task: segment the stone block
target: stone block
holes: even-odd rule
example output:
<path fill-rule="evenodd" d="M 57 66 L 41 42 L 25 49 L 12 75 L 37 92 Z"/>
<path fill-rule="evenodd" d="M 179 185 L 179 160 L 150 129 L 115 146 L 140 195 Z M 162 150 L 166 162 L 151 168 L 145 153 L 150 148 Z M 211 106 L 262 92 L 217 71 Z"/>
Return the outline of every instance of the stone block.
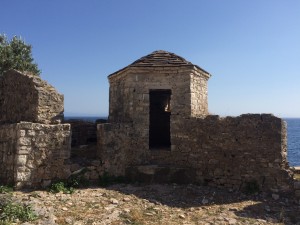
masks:
<path fill-rule="evenodd" d="M 26 165 L 27 161 L 27 155 L 17 155 L 16 164 L 17 166 L 21 167 Z"/>
<path fill-rule="evenodd" d="M 21 155 L 27 155 L 31 153 L 32 149 L 32 147 L 30 146 L 20 146 L 18 150 L 17 151 L 18 154 Z"/>
<path fill-rule="evenodd" d="M 30 182 L 31 177 L 31 173 L 29 172 L 19 172 L 18 174 L 17 172 L 16 178 L 16 182 L 24 182 L 28 181 Z"/>
<path fill-rule="evenodd" d="M 18 137 L 24 137 L 26 134 L 26 130 L 19 130 L 18 135 Z"/>
<path fill-rule="evenodd" d="M 21 146 L 30 146 L 31 144 L 31 138 L 27 137 L 20 137 L 18 140 L 18 144 Z"/>

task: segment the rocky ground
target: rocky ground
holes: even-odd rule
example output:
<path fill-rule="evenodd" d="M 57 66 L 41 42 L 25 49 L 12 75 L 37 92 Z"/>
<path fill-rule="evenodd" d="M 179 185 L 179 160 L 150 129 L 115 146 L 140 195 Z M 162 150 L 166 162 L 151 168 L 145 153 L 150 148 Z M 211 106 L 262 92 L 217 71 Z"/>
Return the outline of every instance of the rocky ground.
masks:
<path fill-rule="evenodd" d="M 247 195 L 209 187 L 203 187 L 191 185 L 144 185 L 118 184 L 103 188 L 96 187 L 76 190 L 74 194 L 64 194 L 62 193 L 54 194 L 44 191 L 13 192 L 13 198 L 18 201 L 31 204 L 35 212 L 39 215 L 39 219 L 33 222 L 22 223 L 27 225 L 34 224 L 46 224 L 50 225 L 59 224 L 74 224 L 78 225 L 89 224 L 93 225 L 100 224 L 106 225 L 129 224 L 141 225 L 144 224 L 215 224 L 300 224 L 300 205 L 295 203 L 294 199 L 289 198 L 277 195 L 270 196 L 265 193 L 251 195 Z"/>

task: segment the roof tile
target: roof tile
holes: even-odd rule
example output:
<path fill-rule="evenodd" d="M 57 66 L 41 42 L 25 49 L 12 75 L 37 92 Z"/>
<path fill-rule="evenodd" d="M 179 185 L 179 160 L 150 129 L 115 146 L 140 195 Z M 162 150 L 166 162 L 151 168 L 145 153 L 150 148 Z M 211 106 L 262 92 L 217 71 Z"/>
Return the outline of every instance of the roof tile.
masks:
<path fill-rule="evenodd" d="M 176 66 L 194 66 L 206 73 L 209 74 L 209 73 L 198 66 L 193 64 L 192 63 L 177 55 L 173 53 L 161 50 L 159 50 L 151 53 L 135 61 L 131 64 L 124 68 L 110 75 L 110 76 L 118 73 L 126 69 L 126 68 L 137 67 L 157 67 Z"/>

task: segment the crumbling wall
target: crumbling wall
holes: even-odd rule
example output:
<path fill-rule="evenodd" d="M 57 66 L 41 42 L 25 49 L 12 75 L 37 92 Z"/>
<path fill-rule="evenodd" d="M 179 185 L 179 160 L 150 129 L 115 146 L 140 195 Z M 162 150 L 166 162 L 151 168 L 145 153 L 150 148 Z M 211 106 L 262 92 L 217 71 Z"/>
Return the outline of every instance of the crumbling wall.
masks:
<path fill-rule="evenodd" d="M 290 188 L 290 182 L 289 169 L 286 156 L 287 152 L 286 125 L 284 121 L 269 114 L 250 114 L 237 117 L 220 118 L 217 116 L 209 116 L 205 119 L 193 118 L 174 121 L 171 125 L 172 150 L 170 153 L 168 161 L 178 166 L 190 165 L 197 170 L 197 182 L 204 183 L 209 183 L 220 186 L 225 186 L 237 189 L 242 188 L 245 184 L 253 181 L 257 182 L 262 189 L 271 189 L 269 188 L 284 190 Z M 157 163 L 164 163 L 167 159 L 158 155 L 158 157 L 153 156 L 152 160 Z"/>
<path fill-rule="evenodd" d="M 17 123 L 21 121 L 26 121 L 49 124 L 52 123 L 59 123 L 63 117 L 64 106 L 63 103 L 64 100 L 63 95 L 59 94 L 51 85 L 37 76 L 19 72 L 15 70 L 10 70 L 0 78 L 0 123 Z"/>
<path fill-rule="evenodd" d="M 246 185 L 253 182 L 259 185 L 260 188 L 266 190 L 274 189 L 282 191 L 291 189 L 291 178 L 286 156 L 287 152 L 286 135 L 286 126 L 284 121 L 271 115 L 265 114 L 250 114 L 237 117 L 231 117 L 221 118 L 218 116 L 208 116 L 205 118 L 183 118 L 172 114 L 171 123 L 171 151 L 151 151 L 148 146 L 145 146 L 145 139 L 147 139 L 147 134 L 140 133 L 138 129 L 128 127 L 124 130 L 124 124 L 116 124 L 98 125 L 99 133 L 99 138 L 103 139 L 99 144 L 102 159 L 105 163 L 105 169 L 113 173 L 120 173 L 125 176 L 128 172 L 131 177 L 135 166 L 146 165 L 163 165 L 170 168 L 186 168 L 187 171 L 194 171 L 195 176 L 191 176 L 189 182 L 199 183 L 217 186 L 223 186 L 235 189 L 241 189 Z M 116 165 L 111 163 L 116 155 L 118 156 L 115 163 L 119 166 L 116 171 Z"/>
<path fill-rule="evenodd" d="M 14 70 L 10 70 L 0 78 L 0 158 L 1 162 L 0 169 L 0 174 L 1 182 L 6 183 L 14 184 L 16 188 L 29 187 L 37 187 L 45 184 L 49 184 L 53 179 L 66 178 L 70 173 L 69 168 L 66 162 L 70 155 L 70 124 L 59 125 L 63 115 L 63 95 L 61 95 L 50 85 L 39 77 L 31 74 L 24 73 Z"/>

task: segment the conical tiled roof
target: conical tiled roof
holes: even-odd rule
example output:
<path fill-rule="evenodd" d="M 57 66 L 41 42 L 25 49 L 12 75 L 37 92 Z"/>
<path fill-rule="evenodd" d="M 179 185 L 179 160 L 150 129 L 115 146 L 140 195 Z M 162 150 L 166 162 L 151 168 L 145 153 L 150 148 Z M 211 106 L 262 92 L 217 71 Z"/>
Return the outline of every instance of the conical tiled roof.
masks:
<path fill-rule="evenodd" d="M 150 54 L 143 57 L 135 61 L 131 64 L 124 68 L 108 76 L 111 76 L 120 72 L 128 68 L 141 67 L 166 67 L 171 66 L 169 67 L 176 66 L 194 66 L 201 70 L 203 72 L 209 75 L 209 73 L 198 66 L 193 64 L 192 63 L 177 55 L 176 54 L 161 50 L 157 50 L 159 51 L 155 51 Z"/>

